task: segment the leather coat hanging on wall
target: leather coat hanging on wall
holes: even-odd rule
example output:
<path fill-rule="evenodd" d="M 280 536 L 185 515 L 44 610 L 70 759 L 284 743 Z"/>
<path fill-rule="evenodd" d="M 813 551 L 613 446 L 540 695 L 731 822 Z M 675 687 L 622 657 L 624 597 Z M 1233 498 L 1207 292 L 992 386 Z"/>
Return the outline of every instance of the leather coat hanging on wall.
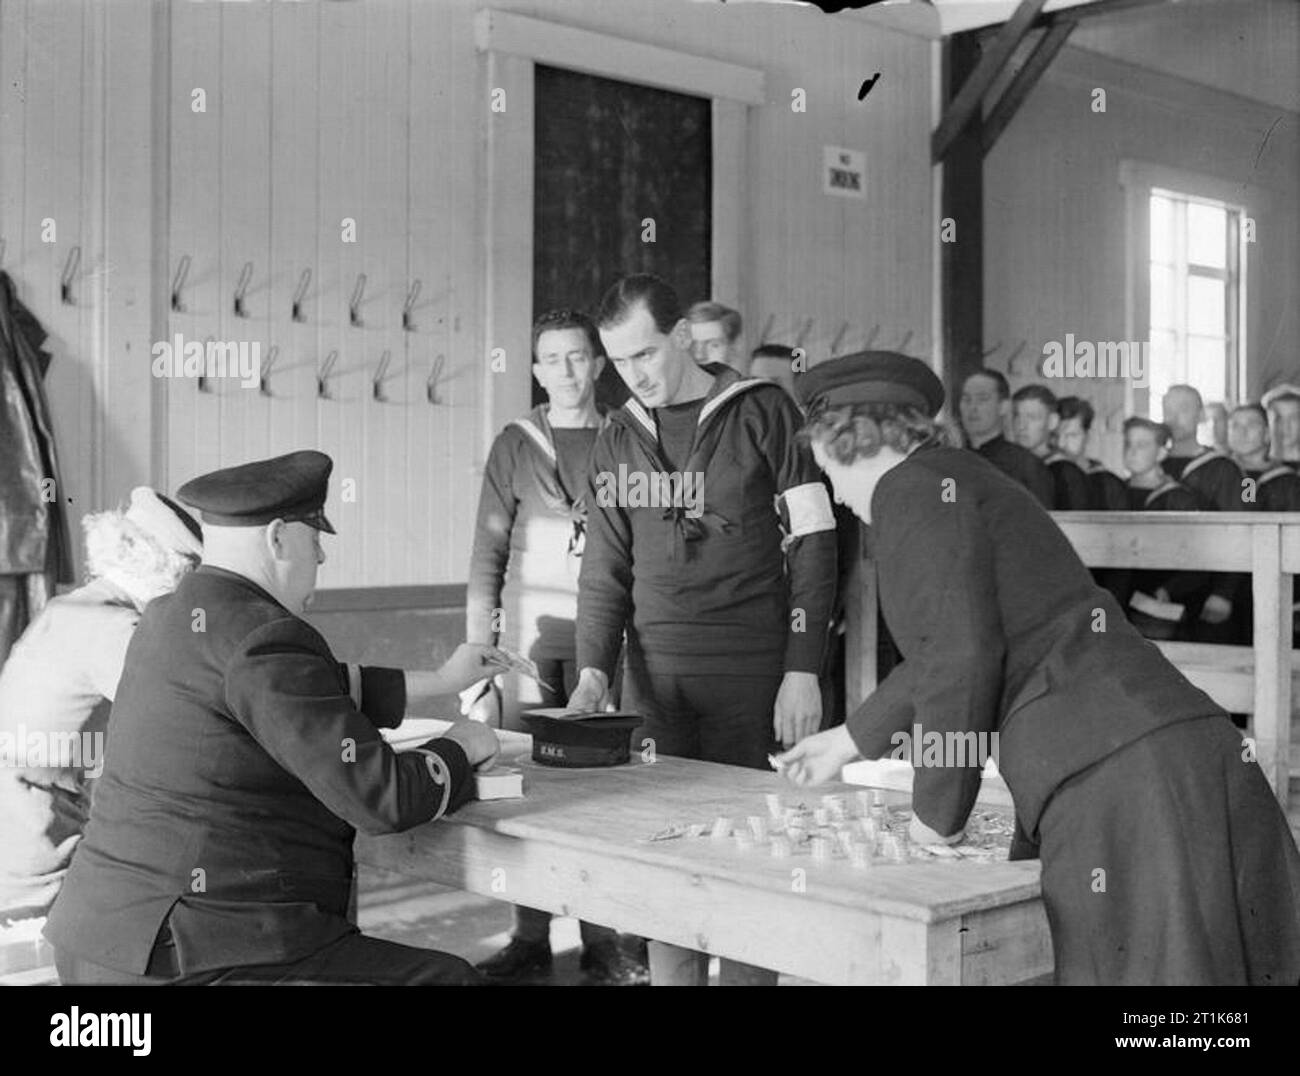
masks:
<path fill-rule="evenodd" d="M 13 642 L 54 591 L 56 583 L 73 581 L 71 546 L 64 508 L 66 494 L 59 477 L 51 417 L 43 381 L 52 357 L 40 347 L 48 335 L 37 320 L 19 300 L 12 279 L 0 271 L 0 506 L 0 664 L 4 661 Z"/>

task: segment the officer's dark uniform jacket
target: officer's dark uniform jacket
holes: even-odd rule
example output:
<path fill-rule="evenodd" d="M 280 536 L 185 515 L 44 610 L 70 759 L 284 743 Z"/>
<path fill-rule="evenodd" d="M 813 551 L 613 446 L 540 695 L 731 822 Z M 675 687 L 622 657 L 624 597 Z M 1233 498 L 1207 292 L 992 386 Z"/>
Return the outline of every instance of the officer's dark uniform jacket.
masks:
<path fill-rule="evenodd" d="M 810 452 L 796 441 L 802 419 L 794 402 L 776 383 L 746 378 L 720 363 L 703 367 L 716 378 L 701 408 L 692 449 L 679 470 L 703 474 L 703 500 L 694 511 L 683 505 L 628 507 L 609 503 L 610 483 L 622 475 L 673 472 L 660 455 L 657 423 L 634 396 L 612 414 L 594 449 L 587 542 L 580 575 L 577 652 L 578 667 L 594 667 L 612 675 L 625 625 L 629 658 L 665 672 L 759 676 L 778 671 L 820 672 L 836 588 L 836 532 L 829 500 Z"/>
<path fill-rule="evenodd" d="M 95 794 L 89 826 L 47 923 L 46 935 L 55 946 L 88 961 L 142 975 L 163 921 L 171 927 L 180 973 L 297 960 L 357 929 L 346 920 L 354 832 L 392 833 L 438 817 L 469 798 L 471 769 L 460 745 L 437 739 L 410 754 L 397 755 L 382 741 L 377 726 L 399 724 L 405 705 L 404 675 L 398 670 L 361 670 L 355 675 L 335 661 L 322 636 L 249 579 L 204 565 L 148 606 L 132 639 L 111 717 L 105 767 Z"/>
<path fill-rule="evenodd" d="M 1190 684 L 1127 620 L 1112 596 L 1097 587 L 1065 536 L 1025 489 L 974 453 L 926 444 L 882 477 L 871 501 L 882 611 L 904 659 L 846 723 L 864 757 L 881 758 L 897 747 L 892 734 L 920 725 L 924 733 L 999 732 L 999 767 L 1012 792 L 1021 829 L 1033 840 L 1045 806 L 1060 784 L 1158 727 L 1222 712 L 1207 695 Z M 980 788 L 979 762 L 965 768 L 917 767 L 912 801 L 918 818 L 943 835 L 962 828 Z M 1098 609 L 1105 613 L 1105 631 L 1096 630 Z M 1030 850 L 1022 844 L 1014 853 L 1022 858 Z"/>

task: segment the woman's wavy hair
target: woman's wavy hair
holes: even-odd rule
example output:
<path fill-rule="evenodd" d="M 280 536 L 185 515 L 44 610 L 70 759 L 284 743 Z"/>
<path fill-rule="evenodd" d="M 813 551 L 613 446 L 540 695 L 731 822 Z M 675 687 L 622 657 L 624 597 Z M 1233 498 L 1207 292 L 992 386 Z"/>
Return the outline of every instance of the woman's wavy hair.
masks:
<path fill-rule="evenodd" d="M 84 515 L 82 522 L 86 540 L 87 574 L 92 579 L 107 575 L 138 582 L 144 589 L 172 591 L 183 577 L 197 566 L 198 558 L 168 548 L 118 509 Z"/>
<path fill-rule="evenodd" d="M 903 454 L 917 444 L 931 441 L 955 447 L 958 442 L 951 426 L 911 405 L 886 403 L 857 403 L 841 405 L 815 405 L 808 415 L 800 436 L 806 445 L 819 444 L 828 457 L 842 465 L 849 465 L 857 460 L 873 457 L 886 445 Z"/>

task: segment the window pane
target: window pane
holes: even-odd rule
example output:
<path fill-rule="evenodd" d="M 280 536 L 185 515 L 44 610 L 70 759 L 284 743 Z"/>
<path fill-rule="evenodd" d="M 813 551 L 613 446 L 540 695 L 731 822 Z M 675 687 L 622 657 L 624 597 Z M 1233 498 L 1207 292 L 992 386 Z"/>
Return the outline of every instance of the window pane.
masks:
<path fill-rule="evenodd" d="M 1206 402 L 1221 401 L 1226 398 L 1226 383 L 1225 341 L 1221 338 L 1198 336 L 1189 336 L 1188 341 L 1188 382 L 1198 389 Z"/>
<path fill-rule="evenodd" d="M 1175 333 L 1171 330 L 1153 329 L 1150 336 L 1149 362 L 1151 367 L 1148 372 L 1150 395 L 1150 413 L 1159 418 L 1160 400 L 1171 385 L 1183 381 L 1182 373 L 1177 354 Z"/>
<path fill-rule="evenodd" d="M 1218 279 L 1189 275 L 1187 282 L 1188 320 L 1188 332 L 1222 337 L 1225 333 L 1225 309 L 1226 283 Z"/>
<path fill-rule="evenodd" d="M 1153 193 L 1150 198 L 1150 261 L 1172 264 L 1174 257 L 1174 202 L 1169 198 Z"/>
<path fill-rule="evenodd" d="M 1174 300 L 1175 274 L 1172 268 L 1152 264 L 1150 272 L 1150 324 L 1153 330 L 1157 328 L 1174 328 Z"/>
<path fill-rule="evenodd" d="M 1187 246 L 1189 263 L 1222 269 L 1226 267 L 1226 246 L 1227 240 L 1226 213 L 1225 208 L 1189 202 L 1187 210 Z"/>

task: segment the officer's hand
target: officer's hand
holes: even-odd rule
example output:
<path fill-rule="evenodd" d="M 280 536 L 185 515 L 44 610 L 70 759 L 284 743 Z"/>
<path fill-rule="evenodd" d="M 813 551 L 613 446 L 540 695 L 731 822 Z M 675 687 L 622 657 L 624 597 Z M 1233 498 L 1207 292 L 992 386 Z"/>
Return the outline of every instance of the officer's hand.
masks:
<path fill-rule="evenodd" d="M 959 843 L 964 835 L 964 827 L 951 836 L 944 837 L 934 830 L 926 826 L 914 812 L 909 829 L 909 834 L 913 842 L 923 845 L 933 844 L 948 845 Z"/>
<path fill-rule="evenodd" d="M 581 670 L 578 682 L 570 696 L 567 705 L 568 709 L 587 712 L 604 712 L 608 707 L 610 700 L 607 680 L 604 672 L 592 667 L 586 667 Z"/>
<path fill-rule="evenodd" d="M 822 715 L 822 700 L 818 677 L 810 672 L 785 672 L 774 706 L 773 726 L 774 738 L 789 749 L 818 730 Z"/>
<path fill-rule="evenodd" d="M 1232 615 L 1232 603 L 1227 599 L 1218 595 L 1211 595 L 1206 600 L 1200 614 L 1200 619 L 1211 624 L 1218 624 L 1224 622 Z"/>
<path fill-rule="evenodd" d="M 458 744 L 464 750 L 471 765 L 477 769 L 485 768 L 494 762 L 500 751 L 500 745 L 495 732 L 490 728 L 475 721 L 460 721 L 452 724 L 442 736 Z"/>
<path fill-rule="evenodd" d="M 850 736 L 845 725 L 806 737 L 792 749 L 778 756 L 776 762 L 788 780 L 797 785 L 815 785 L 838 779 L 844 766 L 858 757 L 857 749 Z"/>
<path fill-rule="evenodd" d="M 469 687 L 486 676 L 490 676 L 507 668 L 509 663 L 505 655 L 493 646 L 476 643 L 462 643 L 437 672 L 446 681 L 447 693 L 457 693 Z"/>

